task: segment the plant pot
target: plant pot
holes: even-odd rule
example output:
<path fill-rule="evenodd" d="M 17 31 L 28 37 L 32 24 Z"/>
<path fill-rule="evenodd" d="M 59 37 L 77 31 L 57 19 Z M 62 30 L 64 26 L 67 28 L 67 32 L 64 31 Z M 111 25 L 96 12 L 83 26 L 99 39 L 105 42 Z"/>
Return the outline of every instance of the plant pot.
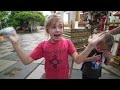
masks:
<path fill-rule="evenodd" d="M 4 36 L 0 35 L 0 42 L 3 42 L 4 40 Z"/>

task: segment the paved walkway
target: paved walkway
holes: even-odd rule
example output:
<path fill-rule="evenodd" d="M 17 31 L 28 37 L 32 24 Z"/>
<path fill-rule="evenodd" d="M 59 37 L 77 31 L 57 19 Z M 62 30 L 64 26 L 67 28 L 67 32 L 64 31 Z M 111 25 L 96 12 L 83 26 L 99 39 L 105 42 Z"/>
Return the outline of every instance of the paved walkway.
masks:
<path fill-rule="evenodd" d="M 44 62 L 45 62 L 44 58 L 42 58 L 28 65 L 23 65 L 19 58 L 17 56 L 11 44 L 7 39 L 6 41 L 5 41 L 1 43 L 0 44 L 0 79 L 42 79 L 43 74 L 45 73 L 44 68 Z M 39 43 L 44 40 L 47 39 L 46 32 L 45 34 L 44 30 L 42 30 L 36 33 L 23 34 L 19 34 L 20 40 L 20 44 L 21 46 L 28 55 L 38 44 Z M 80 65 L 74 63 L 72 72 L 71 79 L 81 79 L 82 75 L 80 70 L 81 64 L 78 64 Z M 101 80 L 102 79 L 119 79 L 119 77 L 117 76 L 105 69 L 103 69 L 102 74 Z M 70 57 L 69 58 L 69 63 L 71 67 L 71 65 L 72 61 Z"/>

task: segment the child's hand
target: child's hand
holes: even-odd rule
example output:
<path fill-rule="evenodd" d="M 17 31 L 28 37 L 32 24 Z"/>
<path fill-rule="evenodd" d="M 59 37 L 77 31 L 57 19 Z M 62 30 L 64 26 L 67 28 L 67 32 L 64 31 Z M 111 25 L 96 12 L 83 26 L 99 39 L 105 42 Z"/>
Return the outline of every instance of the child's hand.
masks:
<path fill-rule="evenodd" d="M 109 65 L 110 63 L 114 62 L 114 59 L 111 57 L 113 57 L 111 52 L 109 51 L 104 51 L 103 54 L 106 58 L 105 63 L 104 61 L 105 65 Z"/>
<path fill-rule="evenodd" d="M 88 42 L 90 46 L 91 44 L 94 48 L 96 45 L 96 44 L 104 38 L 104 33 L 106 32 L 103 32 L 98 34 L 94 34 L 91 36 L 89 36 Z"/>
<path fill-rule="evenodd" d="M 17 44 L 19 41 L 19 36 L 18 38 L 17 34 L 13 34 L 13 35 L 7 37 L 13 44 Z"/>
<path fill-rule="evenodd" d="M 12 36 L 10 35 L 16 34 L 16 29 L 15 31 L 14 27 L 7 27 L 5 28 L 4 28 L 0 30 L 0 34 L 2 34 L 6 36 L 7 37 Z"/>
<path fill-rule="evenodd" d="M 103 52 L 104 56 L 110 59 L 111 57 L 112 59 L 112 53 L 111 52 L 106 50 L 106 51 Z"/>
<path fill-rule="evenodd" d="M 97 60 L 95 61 L 100 60 L 100 55 L 98 55 L 94 54 L 91 58 L 90 61 Z"/>

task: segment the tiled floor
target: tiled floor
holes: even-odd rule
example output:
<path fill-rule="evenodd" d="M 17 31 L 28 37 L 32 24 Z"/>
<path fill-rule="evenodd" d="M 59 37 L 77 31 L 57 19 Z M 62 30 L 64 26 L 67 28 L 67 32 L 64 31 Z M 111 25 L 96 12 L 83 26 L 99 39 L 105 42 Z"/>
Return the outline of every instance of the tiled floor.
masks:
<path fill-rule="evenodd" d="M 17 61 L 4 60 L 0 59 L 0 72 L 1 72 L 12 65 L 16 63 Z"/>
<path fill-rule="evenodd" d="M 34 62 L 28 65 L 23 65 L 23 64 L 18 57 L 17 57 L 11 44 L 9 41 L 5 41 L 5 42 L 0 43 L 0 79 L 42 79 L 43 74 L 45 73 L 44 68 L 44 64 L 45 62 L 44 58 L 42 58 L 36 61 L 32 61 Z M 46 39 L 47 39 L 46 33 L 44 31 L 40 31 L 37 33 L 21 34 L 19 35 L 20 39 L 20 44 L 24 51 L 28 54 L 42 41 Z M 79 64 L 74 63 L 71 76 L 71 79 L 81 79 L 82 77 L 82 73 L 80 69 L 82 64 L 77 65 Z M 120 79 L 120 78 L 107 71 L 104 68 L 103 70 L 101 79 Z M 69 62 L 71 68 L 71 66 L 72 60 L 70 56 L 69 57 Z"/>

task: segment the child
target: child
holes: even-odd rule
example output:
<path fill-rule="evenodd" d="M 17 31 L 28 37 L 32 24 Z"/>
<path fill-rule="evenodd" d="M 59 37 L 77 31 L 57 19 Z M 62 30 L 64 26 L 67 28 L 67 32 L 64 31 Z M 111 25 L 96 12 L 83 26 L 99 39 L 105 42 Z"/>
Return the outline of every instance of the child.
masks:
<path fill-rule="evenodd" d="M 47 33 L 50 35 L 50 39 L 42 42 L 32 51 L 30 55 L 26 55 L 26 54 L 20 46 L 18 42 L 18 36 L 15 34 L 8 37 L 12 44 L 14 48 L 17 53 L 17 54 L 23 63 L 24 64 L 26 65 L 31 63 L 35 60 L 37 60 L 43 57 L 45 58 L 45 78 L 48 79 L 69 79 L 69 68 L 68 59 L 68 55 L 70 55 L 76 63 L 81 63 L 88 55 L 98 42 L 104 37 L 104 33 L 100 34 L 97 35 L 92 38 L 90 36 L 89 41 L 89 43 L 87 47 L 82 53 L 78 55 L 78 52 L 77 54 L 76 49 L 71 41 L 72 40 L 66 39 L 61 38 L 61 36 L 64 30 L 64 23 L 63 19 L 59 16 L 55 15 L 50 15 L 52 16 L 49 16 L 45 24 L 45 28 Z"/>
<path fill-rule="evenodd" d="M 87 56 L 90 57 L 91 60 L 93 57 L 93 61 L 84 62 L 82 68 L 81 67 L 82 73 L 82 78 L 85 79 L 99 79 L 100 76 L 101 78 L 102 63 L 105 63 L 107 65 L 111 63 L 112 62 L 113 62 L 112 56 L 111 51 L 110 53 L 114 40 L 114 38 L 112 34 L 106 32 L 105 34 L 105 38 L 104 36 L 103 40 L 100 41 L 96 46 L 96 48 L 92 50 L 90 54 Z M 94 57 L 95 53 L 96 55 L 100 55 L 100 59 Z"/>

